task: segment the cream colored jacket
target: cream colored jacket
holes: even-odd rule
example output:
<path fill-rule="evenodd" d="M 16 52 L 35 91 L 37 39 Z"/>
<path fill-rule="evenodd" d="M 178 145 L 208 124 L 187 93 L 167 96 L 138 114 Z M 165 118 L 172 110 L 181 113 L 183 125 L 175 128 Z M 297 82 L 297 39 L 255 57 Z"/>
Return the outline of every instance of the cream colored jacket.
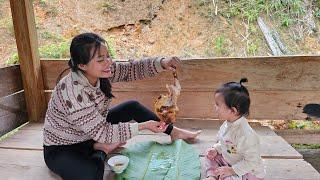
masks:
<path fill-rule="evenodd" d="M 213 147 L 217 150 L 219 154 L 222 154 L 223 158 L 229 163 L 234 170 L 237 175 L 241 177 L 247 173 L 250 173 L 260 178 L 264 178 L 265 174 L 265 169 L 260 154 L 260 146 L 259 137 L 256 133 L 250 126 L 246 118 L 242 117 L 235 121 L 231 122 L 225 121 L 222 125 L 217 135 L 218 141 Z"/>

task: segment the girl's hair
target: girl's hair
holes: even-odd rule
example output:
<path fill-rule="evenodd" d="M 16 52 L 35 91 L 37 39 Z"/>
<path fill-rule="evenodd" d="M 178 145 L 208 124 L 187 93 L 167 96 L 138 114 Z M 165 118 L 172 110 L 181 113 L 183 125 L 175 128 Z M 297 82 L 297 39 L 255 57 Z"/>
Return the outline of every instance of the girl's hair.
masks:
<path fill-rule="evenodd" d="M 92 33 L 85 33 L 77 35 L 73 38 L 71 44 L 70 49 L 70 53 L 71 57 L 68 63 L 69 68 L 65 69 L 59 76 L 57 80 L 57 84 L 61 77 L 62 75 L 66 70 L 71 69 L 72 72 L 83 71 L 77 66 L 80 64 L 88 64 L 95 55 L 102 45 L 106 44 L 107 48 L 108 48 L 106 41 L 101 37 L 96 34 Z M 112 95 L 111 90 L 112 92 L 110 80 L 106 78 L 100 78 L 100 88 L 103 93 L 109 98 L 115 97 Z M 93 51 L 92 55 L 90 52 L 93 50 Z"/>
<path fill-rule="evenodd" d="M 249 93 L 246 87 L 241 84 L 248 81 L 247 78 L 242 78 L 239 83 L 235 82 L 229 82 L 219 87 L 215 92 L 216 93 L 221 93 L 224 98 L 225 104 L 231 109 L 232 107 L 236 108 L 240 116 L 248 116 L 249 114 L 250 100 Z"/>

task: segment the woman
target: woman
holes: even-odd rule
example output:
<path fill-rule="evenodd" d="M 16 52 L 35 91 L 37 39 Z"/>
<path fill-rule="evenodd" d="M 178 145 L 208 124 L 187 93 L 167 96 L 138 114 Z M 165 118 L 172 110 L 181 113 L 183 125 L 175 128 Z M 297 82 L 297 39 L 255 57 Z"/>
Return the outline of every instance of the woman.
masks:
<path fill-rule="evenodd" d="M 48 168 L 65 179 L 102 179 L 104 171 L 104 163 L 105 153 L 109 153 L 118 147 L 124 145 L 127 140 L 138 134 L 139 130 L 148 129 L 156 133 L 165 133 L 171 136 L 171 140 L 180 139 L 193 139 L 201 132 L 191 132 L 169 125 L 165 126 L 161 125 L 158 118 L 153 112 L 146 108 L 136 101 L 128 101 L 109 109 L 109 105 L 113 96 L 111 89 L 111 82 L 130 81 L 153 76 L 164 70 L 173 70 L 179 65 L 180 61 L 178 58 L 149 58 L 138 61 L 133 61 L 118 63 L 112 62 L 105 40 L 93 33 L 84 33 L 73 38 L 70 49 L 71 58 L 68 64 L 71 69 L 70 73 L 58 82 L 52 93 L 45 119 L 43 134 L 44 136 L 44 158 Z M 138 123 L 128 123 L 133 119 Z"/>

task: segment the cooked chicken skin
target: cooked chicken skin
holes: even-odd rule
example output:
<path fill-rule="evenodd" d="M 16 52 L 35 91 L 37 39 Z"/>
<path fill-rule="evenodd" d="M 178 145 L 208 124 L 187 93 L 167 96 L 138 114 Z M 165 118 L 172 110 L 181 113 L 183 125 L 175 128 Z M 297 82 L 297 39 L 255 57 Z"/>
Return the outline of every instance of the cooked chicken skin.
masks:
<path fill-rule="evenodd" d="M 178 73 L 174 72 L 173 71 L 174 83 L 173 85 L 168 85 L 167 83 L 166 87 L 168 91 L 168 93 L 164 95 L 162 94 L 155 100 L 154 105 L 155 111 L 157 115 L 160 119 L 161 121 L 167 123 L 165 124 L 174 123 L 176 120 L 176 115 L 179 110 L 179 108 L 177 106 L 177 100 L 181 90 L 181 86 L 178 79 L 177 74 Z"/>

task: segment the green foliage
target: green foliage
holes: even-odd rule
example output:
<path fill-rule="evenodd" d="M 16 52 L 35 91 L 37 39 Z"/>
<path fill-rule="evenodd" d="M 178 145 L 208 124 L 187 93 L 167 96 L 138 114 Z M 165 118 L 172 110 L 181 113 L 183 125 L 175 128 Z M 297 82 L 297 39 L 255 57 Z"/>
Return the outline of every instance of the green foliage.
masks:
<path fill-rule="evenodd" d="M 54 58 L 58 59 L 63 58 L 67 58 L 69 55 L 69 42 L 65 42 L 67 41 L 56 44 L 51 44 L 43 46 L 39 48 L 40 58 Z M 17 53 L 13 53 L 8 59 L 7 58 L 6 65 L 11 65 L 20 63 L 19 62 L 19 58 Z"/>
<path fill-rule="evenodd" d="M 249 32 L 253 33 L 253 34 L 257 32 L 258 32 L 258 31 L 255 25 L 251 24 L 249 26 Z"/>
<path fill-rule="evenodd" d="M 220 55 L 224 54 L 226 53 L 225 44 L 225 40 L 224 36 L 220 36 L 216 38 L 215 41 L 215 52 Z"/>
<path fill-rule="evenodd" d="M 11 17 L 7 17 L 9 18 L 4 18 L 0 20 L 0 28 L 5 28 L 10 35 L 13 36 L 14 36 L 14 31 L 13 22 Z"/>
<path fill-rule="evenodd" d="M 51 44 L 43 46 L 39 48 L 40 58 L 65 58 L 69 56 L 69 46 L 70 46 L 69 42 L 61 42 L 63 43 L 55 44 Z"/>
<path fill-rule="evenodd" d="M 282 26 L 288 27 L 298 21 L 301 15 L 305 13 L 303 7 L 303 0 L 235 0 L 231 1 L 217 1 L 219 8 L 219 13 L 223 16 L 229 19 L 238 16 L 246 20 L 249 24 L 256 21 L 260 14 L 264 12 L 273 15 L 279 19 Z M 208 11 L 214 11 L 213 5 L 212 1 L 198 0 L 198 4 L 202 6 L 206 5 Z M 212 12 L 208 12 L 206 16 L 209 17 L 214 13 Z M 219 2 L 220 4 L 224 3 L 224 6 L 219 6 Z"/>
<path fill-rule="evenodd" d="M 307 121 L 303 120 L 305 121 L 299 120 L 292 120 L 290 121 L 289 121 L 288 125 L 288 129 L 320 129 L 320 123 L 317 121 Z"/>
<path fill-rule="evenodd" d="M 46 7 L 47 5 L 47 0 L 39 0 L 39 5 L 43 7 Z"/>
<path fill-rule="evenodd" d="M 107 37 L 106 40 L 108 47 L 108 51 L 110 55 L 113 59 L 116 58 L 116 51 L 114 43 L 114 38 L 112 37 Z"/>
<path fill-rule="evenodd" d="M 239 0 L 237 1 L 232 1 L 227 8 L 220 10 L 222 11 L 222 15 L 226 17 L 227 18 L 232 18 L 238 16 L 245 19 L 249 22 L 251 22 L 256 21 L 259 16 L 261 12 L 267 8 L 266 5 L 265 0 Z"/>
<path fill-rule="evenodd" d="M 106 12 L 113 10 L 117 9 L 116 8 L 116 6 L 112 3 L 113 2 L 109 0 L 105 0 L 105 2 L 103 2 L 101 6 L 102 6 L 103 11 Z"/>
<path fill-rule="evenodd" d="M 65 40 L 61 37 L 57 37 L 57 36 L 49 32 L 46 31 L 40 35 L 44 38 L 49 39 L 62 40 L 62 42 L 54 44 L 45 45 L 39 48 L 39 52 L 40 58 L 51 58 L 55 59 L 68 58 L 70 54 L 69 55 L 70 42 L 69 42 Z M 108 46 L 109 53 L 112 58 L 116 58 L 116 51 L 114 47 L 114 39 L 115 38 L 111 37 L 106 38 L 106 39 Z M 5 64 L 8 65 L 12 65 L 17 64 L 19 63 L 19 59 L 18 54 L 19 53 L 15 52 L 7 59 Z"/>
<path fill-rule="evenodd" d="M 253 43 L 250 43 L 247 47 L 247 53 L 251 55 L 255 55 L 258 49 L 258 45 L 252 42 Z"/>
<path fill-rule="evenodd" d="M 320 19 L 320 7 L 315 13 L 314 17 L 315 15 L 315 17 Z"/>
<path fill-rule="evenodd" d="M 290 18 L 290 16 L 286 15 L 281 15 L 281 25 L 285 27 L 289 27 L 290 25 L 294 23 L 294 19 Z"/>
<path fill-rule="evenodd" d="M 305 13 L 303 8 L 302 5 L 302 0 L 285 0 L 287 1 L 279 0 L 273 0 L 272 3 L 269 4 L 269 7 L 272 13 L 274 13 L 275 16 L 279 18 L 282 26 L 287 27 L 288 27 L 298 21 L 300 16 Z"/>
<path fill-rule="evenodd" d="M 290 144 L 296 149 L 320 149 L 320 144 Z"/>
<path fill-rule="evenodd" d="M 47 31 L 44 31 L 40 33 L 40 36 L 41 38 L 49 40 L 49 39 L 52 40 L 56 40 L 62 42 L 60 41 L 64 41 L 63 37 L 57 35 L 51 32 Z"/>
<path fill-rule="evenodd" d="M 19 60 L 18 53 L 14 53 L 6 60 L 5 64 L 8 65 L 14 65 L 19 63 Z"/>

